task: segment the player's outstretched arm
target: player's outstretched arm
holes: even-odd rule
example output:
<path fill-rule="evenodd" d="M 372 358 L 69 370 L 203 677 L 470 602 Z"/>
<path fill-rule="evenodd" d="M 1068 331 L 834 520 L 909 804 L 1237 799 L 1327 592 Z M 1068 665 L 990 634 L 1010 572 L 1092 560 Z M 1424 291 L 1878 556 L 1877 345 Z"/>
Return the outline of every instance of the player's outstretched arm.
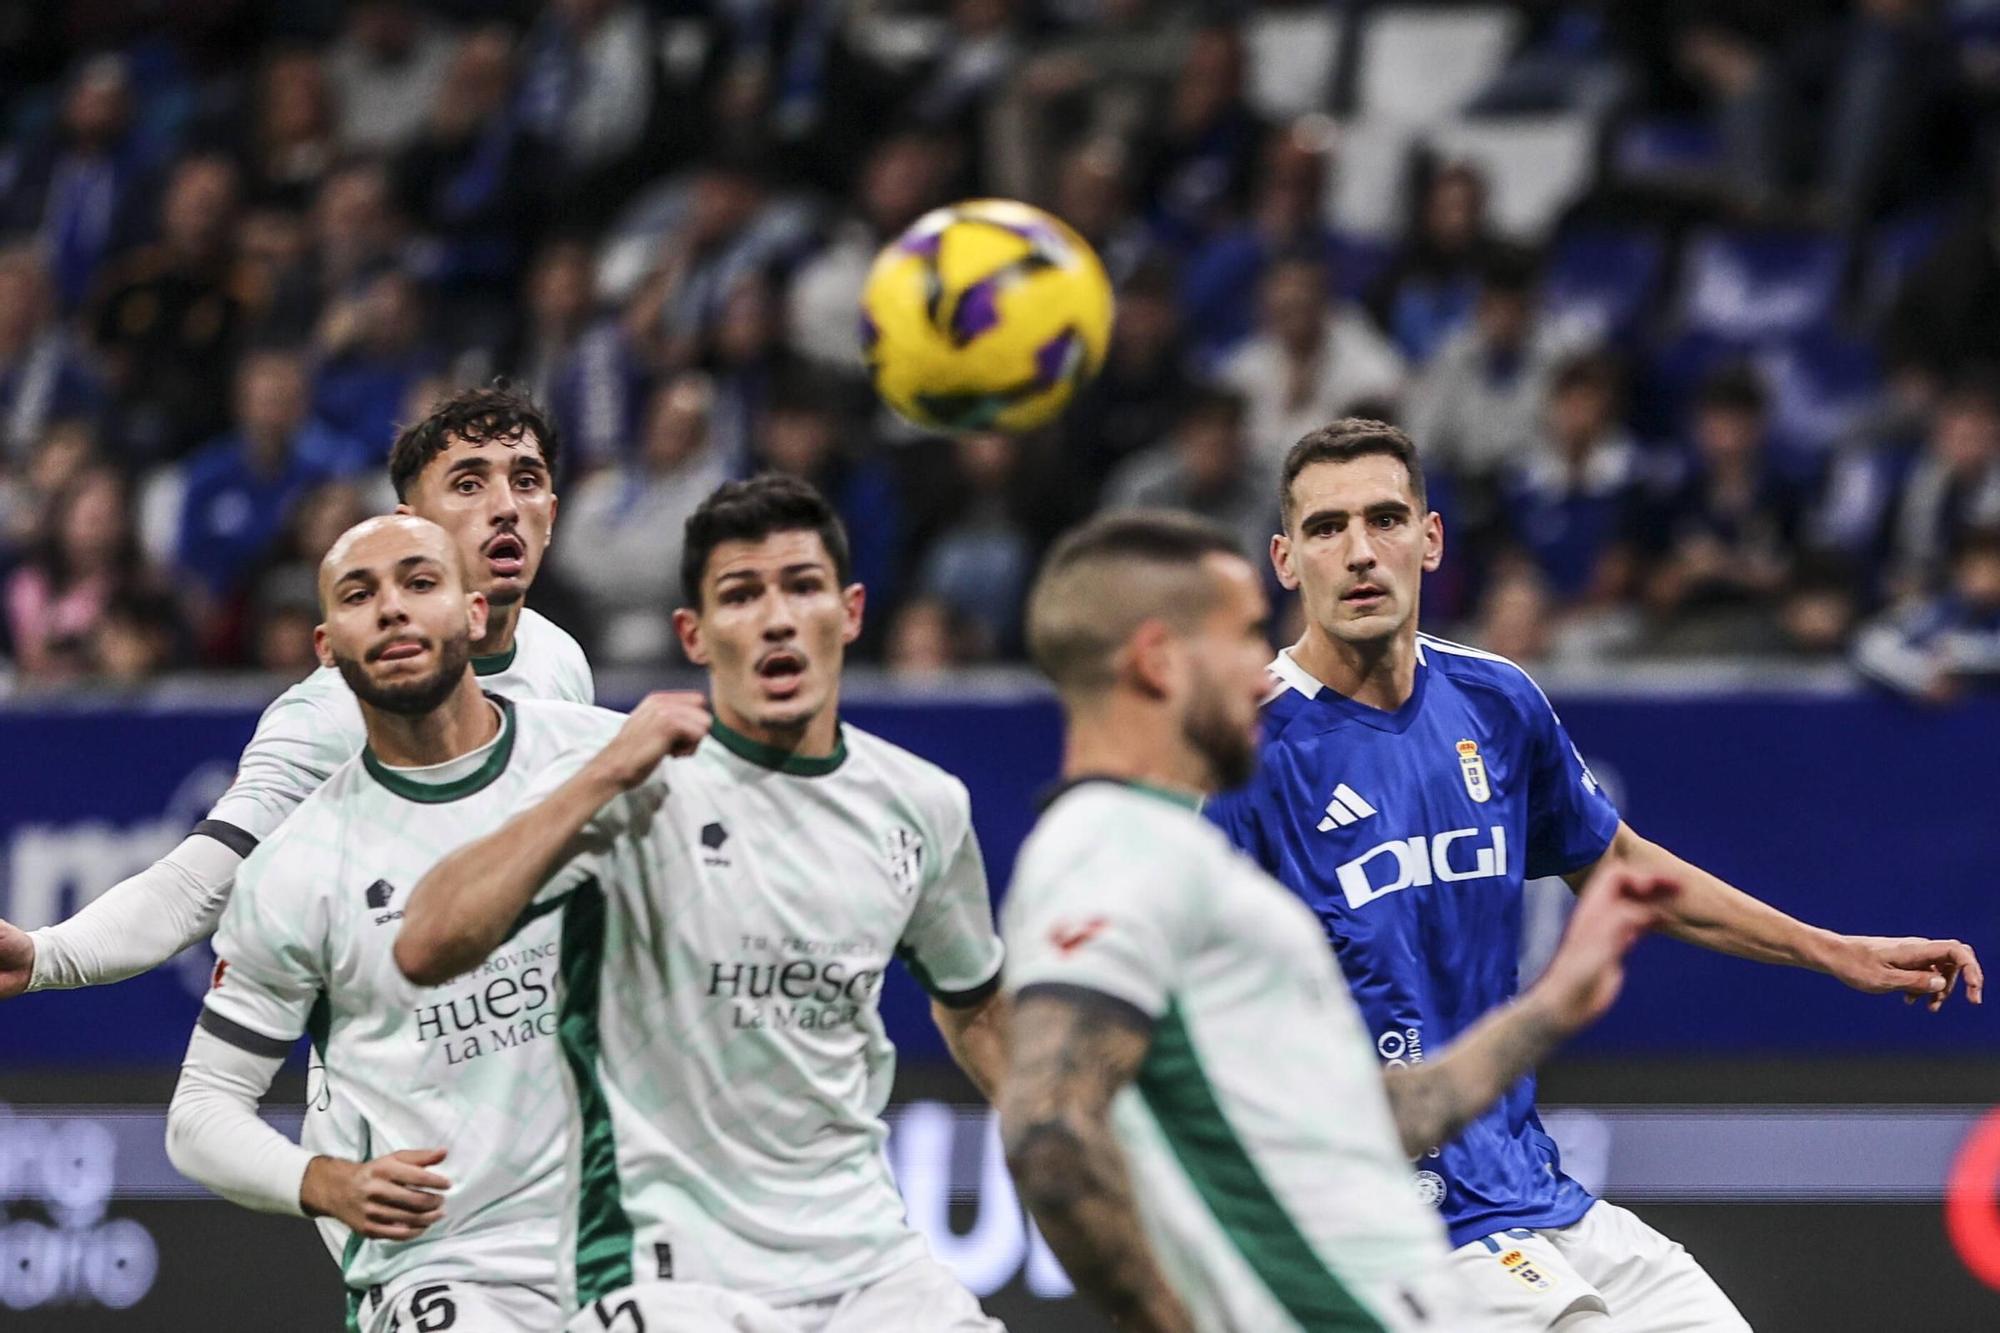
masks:
<path fill-rule="evenodd" d="M 1616 866 L 1606 866 L 1586 884 L 1559 949 L 1541 978 L 1522 997 L 1482 1017 L 1439 1057 L 1416 1066 L 1385 1070 L 1385 1086 L 1402 1145 L 1412 1156 L 1451 1140 L 1563 1042 L 1607 1011 L 1622 985 L 1625 957 L 1643 934 L 1661 924 L 1679 890 L 1670 880 L 1644 880 Z"/>
<path fill-rule="evenodd" d="M 1002 994 L 996 992 L 974 1005 L 956 1008 L 934 999 L 931 1006 L 933 1018 L 954 1060 L 989 1101 L 996 1104 L 1006 1072 L 1008 1003 Z"/>
<path fill-rule="evenodd" d="M 1983 972 L 1973 950 L 1959 940 L 1916 937 L 1847 936 L 1803 923 L 1694 865 L 1621 823 L 1610 847 L 1596 865 L 1621 864 L 1640 877 L 1665 877 L 1682 886 L 1661 929 L 1679 939 L 1738 957 L 1820 970 L 1859 990 L 1875 994 L 1902 993 L 1909 1000 L 1926 1000 L 1929 1010 L 1938 1011 L 1963 977 L 1968 1000 L 1977 1005 L 1983 1001 Z M 1596 867 L 1589 866 L 1564 877 L 1576 888 Z"/>
<path fill-rule="evenodd" d="M 117 883 L 66 921 L 28 933 L 0 921 L 0 1001 L 30 991 L 107 984 L 147 971 L 214 932 L 244 854 L 213 835 L 197 831 L 144 871 Z"/>
<path fill-rule="evenodd" d="M 665 757 L 691 754 L 711 725 L 705 699 L 691 692 L 656 692 L 641 702 L 612 741 L 544 799 L 522 811 L 496 831 L 461 848 L 435 865 L 413 889 L 393 950 L 397 966 L 407 979 L 422 985 L 440 984 L 477 966 L 500 943 L 543 886 L 571 855 L 578 835 L 605 804 L 643 783 Z"/>
<path fill-rule="evenodd" d="M 1117 1328 L 1148 1333 L 1193 1333 L 1193 1322 L 1166 1279 L 1141 1229 L 1125 1159 L 1108 1122 L 1111 1098 L 1136 1075 L 1150 1044 L 1150 1025 L 1139 1012 L 1120 1001 L 1083 987 L 1047 984 L 1027 987 L 1014 1000 L 1009 1030 L 1010 1066 L 999 1103 L 1007 1160 L 1022 1197 L 1073 1282 L 1110 1314 Z"/>

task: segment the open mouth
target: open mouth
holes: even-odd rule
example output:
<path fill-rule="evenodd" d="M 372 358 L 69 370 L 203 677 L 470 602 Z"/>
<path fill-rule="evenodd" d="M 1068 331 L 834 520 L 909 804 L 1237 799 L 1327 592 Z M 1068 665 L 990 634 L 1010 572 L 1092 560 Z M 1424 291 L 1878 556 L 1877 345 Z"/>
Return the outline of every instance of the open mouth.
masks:
<path fill-rule="evenodd" d="M 1386 599 L 1387 595 L 1386 591 L 1377 585 L 1365 583 L 1357 585 L 1342 596 L 1341 601 L 1346 604 L 1364 607 L 1378 605 Z"/>
<path fill-rule="evenodd" d="M 410 638 L 406 637 L 391 640 L 373 650 L 370 654 L 371 661 L 402 661 L 421 656 L 428 648 L 428 642 L 421 638 Z"/>
<path fill-rule="evenodd" d="M 790 649 L 780 649 L 768 654 L 757 663 L 756 672 L 768 693 L 786 696 L 796 691 L 802 681 L 806 668 L 806 659 L 800 654 Z"/>
<path fill-rule="evenodd" d="M 484 549 L 484 553 L 494 573 L 501 576 L 517 576 L 522 572 L 525 562 L 525 545 L 519 537 L 512 533 L 502 533 L 489 540 Z"/>

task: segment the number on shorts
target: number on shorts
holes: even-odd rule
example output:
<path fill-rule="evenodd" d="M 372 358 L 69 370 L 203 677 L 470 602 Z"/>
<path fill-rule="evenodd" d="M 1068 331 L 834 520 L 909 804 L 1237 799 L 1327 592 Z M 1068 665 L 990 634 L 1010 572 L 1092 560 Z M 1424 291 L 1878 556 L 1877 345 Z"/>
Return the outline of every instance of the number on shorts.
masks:
<path fill-rule="evenodd" d="M 605 1300 L 601 1298 L 594 1302 L 593 1308 L 603 1328 L 609 1333 L 646 1333 L 646 1325 L 636 1300 L 627 1297 L 616 1306 L 607 1308 Z M 630 1315 L 630 1325 L 621 1325 L 618 1320 Z"/>
<path fill-rule="evenodd" d="M 456 1326 L 457 1320 L 456 1305 L 450 1295 L 448 1286 L 440 1284 L 419 1289 L 414 1293 L 409 1312 L 416 1318 L 415 1328 L 418 1333 L 441 1333 Z"/>

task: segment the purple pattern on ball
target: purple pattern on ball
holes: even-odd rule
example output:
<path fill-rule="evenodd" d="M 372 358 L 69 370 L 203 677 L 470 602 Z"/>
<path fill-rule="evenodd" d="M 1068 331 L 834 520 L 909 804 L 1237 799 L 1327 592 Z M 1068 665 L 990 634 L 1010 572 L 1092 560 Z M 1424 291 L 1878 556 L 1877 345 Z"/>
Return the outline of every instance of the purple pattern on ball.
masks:
<path fill-rule="evenodd" d="M 999 291 L 997 283 L 990 278 L 973 284 L 965 289 L 953 312 L 951 322 L 953 339 L 962 346 L 995 326 L 999 319 L 997 304 Z"/>
<path fill-rule="evenodd" d="M 878 327 L 867 312 L 863 311 L 859 318 L 859 335 L 864 351 L 872 350 L 879 341 L 880 335 Z"/>
<path fill-rule="evenodd" d="M 1080 348 L 1075 330 L 1065 330 L 1039 348 L 1035 355 L 1037 383 L 1045 387 L 1053 386 L 1070 375 Z"/>
<path fill-rule="evenodd" d="M 919 256 L 934 257 L 939 253 L 943 234 L 942 229 L 923 234 L 907 236 L 900 242 L 899 249 L 905 253 Z"/>

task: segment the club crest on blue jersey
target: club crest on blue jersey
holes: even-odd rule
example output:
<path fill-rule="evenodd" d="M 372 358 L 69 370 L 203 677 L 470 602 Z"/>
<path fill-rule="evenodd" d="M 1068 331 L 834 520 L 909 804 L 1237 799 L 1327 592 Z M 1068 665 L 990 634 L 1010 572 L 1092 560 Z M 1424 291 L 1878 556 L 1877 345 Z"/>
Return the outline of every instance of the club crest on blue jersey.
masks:
<path fill-rule="evenodd" d="M 1472 800 L 1484 804 L 1490 800 L 1492 793 L 1483 759 L 1480 754 L 1478 744 L 1471 739 L 1462 739 L 1457 744 L 1456 748 L 1465 785 Z"/>

